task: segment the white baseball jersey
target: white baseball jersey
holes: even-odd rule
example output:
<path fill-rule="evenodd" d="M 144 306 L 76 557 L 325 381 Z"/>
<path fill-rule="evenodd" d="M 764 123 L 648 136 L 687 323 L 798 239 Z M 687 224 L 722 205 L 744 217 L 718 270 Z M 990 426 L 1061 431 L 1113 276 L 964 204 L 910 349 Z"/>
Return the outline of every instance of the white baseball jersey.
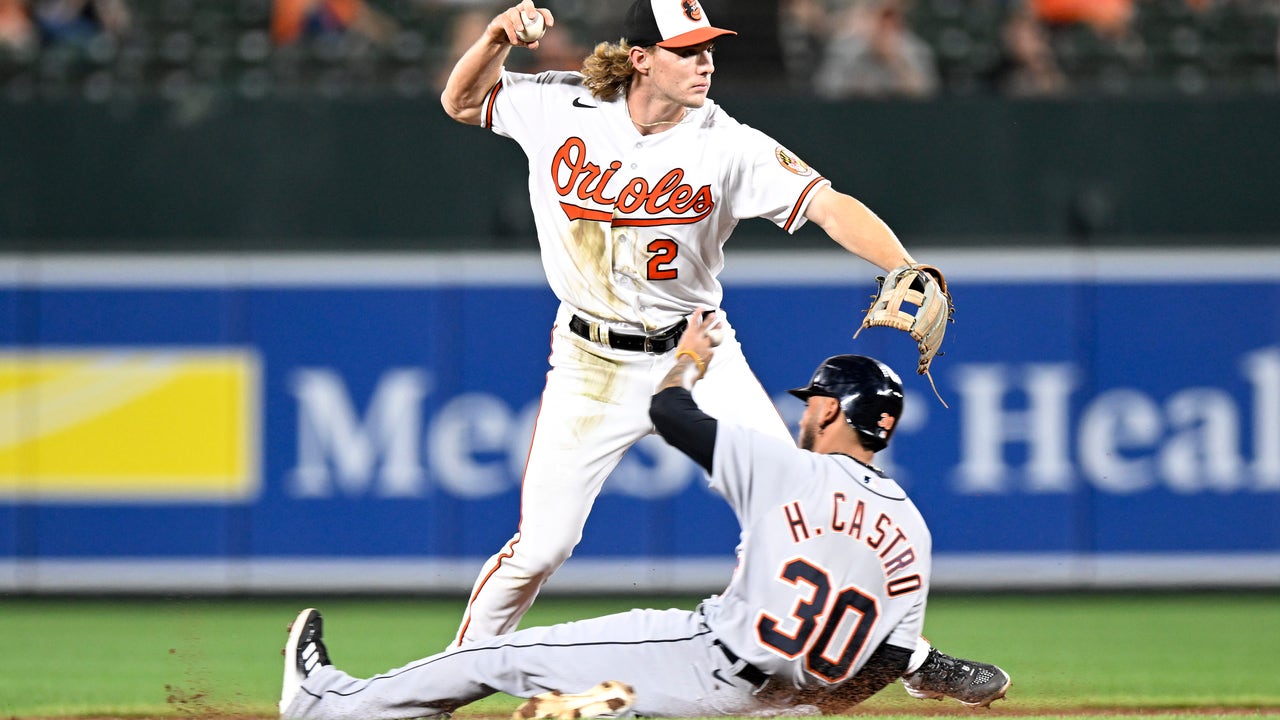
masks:
<path fill-rule="evenodd" d="M 578 72 L 552 72 L 530 75 L 505 71 L 485 100 L 481 124 L 520 143 L 530 163 L 529 189 L 545 273 L 556 296 L 592 319 L 608 323 L 626 323 L 650 331 L 672 325 L 699 306 L 719 307 L 723 293 L 717 277 L 724 264 L 723 245 L 740 219 L 762 217 L 791 233 L 803 225 L 805 209 L 817 190 L 829 182 L 764 133 L 736 121 L 709 99 L 669 130 L 645 137 L 631 123 L 624 96 L 606 102 L 593 97 Z"/>
<path fill-rule="evenodd" d="M 792 444 L 722 421 L 717 430 L 711 486 L 731 504 L 743 528 L 739 567 L 725 592 L 703 604 L 708 627 L 739 656 L 775 678 L 787 678 L 797 687 L 841 682 L 857 672 L 882 641 L 907 649 L 915 648 L 922 628 L 931 573 L 931 534 L 917 509 L 898 484 L 849 456 L 801 451 Z"/>
<path fill-rule="evenodd" d="M 510 541 L 482 566 L 458 632 L 458 643 L 476 641 L 513 630 L 548 577 L 570 556 L 605 480 L 629 447 L 654 431 L 647 411 L 652 392 L 674 363 L 673 351 L 657 354 L 617 349 L 570 331 L 572 315 L 632 335 L 671 327 L 699 307 L 719 307 L 723 291 L 716 277 L 724 265 L 723 244 L 740 218 L 766 217 L 790 232 L 802 226 L 808 201 L 828 182 L 762 133 L 734 121 L 710 101 L 664 132 L 642 136 L 630 121 L 624 99 L 604 102 L 592 97 L 579 73 L 555 72 L 527 75 L 504 72 L 483 104 L 482 125 L 518 141 L 530 160 L 529 188 L 545 273 L 560 302 L 552 337 L 551 364 L 522 481 L 520 525 Z M 725 336 L 696 391 L 699 404 L 712 414 L 787 440 L 788 429 L 747 363 L 729 320 L 722 315 Z"/>

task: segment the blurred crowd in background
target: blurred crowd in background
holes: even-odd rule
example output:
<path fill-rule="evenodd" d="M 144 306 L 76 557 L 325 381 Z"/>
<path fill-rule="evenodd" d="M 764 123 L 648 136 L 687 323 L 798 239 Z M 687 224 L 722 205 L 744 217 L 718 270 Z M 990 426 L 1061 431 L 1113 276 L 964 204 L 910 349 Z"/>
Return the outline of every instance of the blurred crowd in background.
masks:
<path fill-rule="evenodd" d="M 768 93 L 833 100 L 988 95 L 1015 97 L 1280 95 L 1280 0 L 702 0 L 712 19 L 741 33 L 718 46 L 715 94 Z M 0 0 L 0 102 L 169 98 L 228 94 L 247 99 L 293 98 L 428 97 L 437 95 L 453 62 L 506 3 L 471 0 Z M 538 51 L 515 50 L 509 65 L 514 70 L 576 69 L 597 41 L 618 39 L 622 0 L 544 0 L 558 20 Z"/>

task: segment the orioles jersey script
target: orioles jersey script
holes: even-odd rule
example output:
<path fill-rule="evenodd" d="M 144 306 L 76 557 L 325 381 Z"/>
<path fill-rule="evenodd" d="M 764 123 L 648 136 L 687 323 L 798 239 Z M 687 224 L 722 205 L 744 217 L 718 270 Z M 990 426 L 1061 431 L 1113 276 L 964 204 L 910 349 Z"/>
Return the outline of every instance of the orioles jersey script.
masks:
<path fill-rule="evenodd" d="M 719 307 L 723 293 L 717 277 L 724 264 L 723 245 L 740 219 L 767 218 L 790 234 L 805 223 L 804 211 L 815 191 L 829 182 L 764 133 L 737 122 L 709 99 L 702 108 L 690 108 L 682 121 L 667 131 L 644 136 L 631 124 L 624 97 L 606 101 L 594 98 L 577 72 L 552 72 L 530 75 L 505 71 L 485 100 L 481 124 L 520 143 L 530 163 L 529 189 L 545 274 L 557 298 L 598 321 L 631 325 L 650 331 L 672 325 L 697 307 Z"/>
<path fill-rule="evenodd" d="M 731 504 L 742 526 L 740 563 L 726 592 L 702 604 L 709 628 L 739 656 L 775 677 L 787 678 L 797 687 L 838 683 L 855 674 L 883 641 L 908 650 L 915 648 L 923 625 L 931 570 L 931 534 L 916 507 L 897 483 L 847 455 L 805 452 L 788 443 L 723 421 L 718 427 L 710 485 Z"/>

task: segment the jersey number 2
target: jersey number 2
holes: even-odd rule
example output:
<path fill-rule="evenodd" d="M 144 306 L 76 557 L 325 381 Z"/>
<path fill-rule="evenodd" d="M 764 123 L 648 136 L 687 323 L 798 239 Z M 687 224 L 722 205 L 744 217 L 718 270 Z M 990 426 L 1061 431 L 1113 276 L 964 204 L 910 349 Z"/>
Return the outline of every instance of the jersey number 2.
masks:
<path fill-rule="evenodd" d="M 786 623 L 794 628 L 790 633 L 781 629 L 779 620 L 762 611 L 756 624 L 760 639 L 787 657 L 795 657 L 805 652 L 807 669 L 834 683 L 846 678 L 878 618 L 878 602 L 853 585 L 837 591 L 833 600 L 830 579 L 826 572 L 802 558 L 789 561 L 782 569 L 781 579 L 799 588 L 802 582 L 812 589 L 806 598 L 802 597 L 792 610 L 792 619 Z M 852 624 L 844 633 L 844 642 L 835 648 L 831 648 L 837 632 L 848 619 Z M 851 611 L 857 615 L 851 618 L 847 617 Z"/>
<path fill-rule="evenodd" d="M 660 238 L 649 243 L 647 249 L 651 255 L 647 265 L 647 280 L 663 280 L 676 279 L 678 275 L 678 270 L 669 266 L 675 259 L 678 253 L 678 246 L 674 240 L 667 238 Z"/>

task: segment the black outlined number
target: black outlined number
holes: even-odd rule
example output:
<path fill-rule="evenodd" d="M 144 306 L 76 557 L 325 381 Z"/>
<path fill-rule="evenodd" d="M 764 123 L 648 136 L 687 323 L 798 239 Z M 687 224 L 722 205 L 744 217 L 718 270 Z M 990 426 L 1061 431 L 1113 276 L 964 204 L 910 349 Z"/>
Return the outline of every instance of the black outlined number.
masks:
<path fill-rule="evenodd" d="M 647 264 L 647 279 L 652 280 L 662 280 L 677 279 L 679 270 L 670 266 L 678 254 L 678 244 L 670 238 L 660 238 L 649 242 L 647 249 L 651 256 Z"/>
<path fill-rule="evenodd" d="M 833 605 L 828 617 L 807 658 L 809 668 L 815 673 L 831 681 L 836 681 L 848 676 L 855 659 L 866 643 L 867 637 L 878 616 L 878 608 L 875 599 L 864 594 L 855 587 L 848 587 L 839 593 Z M 859 615 L 852 621 L 854 625 L 838 656 L 833 657 L 828 654 L 835 633 L 851 610 Z"/>
<path fill-rule="evenodd" d="M 789 561 L 782 569 L 781 578 L 799 588 L 801 581 L 810 588 L 792 609 L 794 632 L 789 634 L 780 630 L 778 620 L 761 611 L 756 627 L 762 642 L 790 658 L 805 652 L 806 667 L 812 672 L 832 682 L 843 680 L 850 674 L 854 662 L 863 648 L 878 618 L 878 602 L 853 585 L 840 590 L 828 609 L 827 602 L 831 594 L 830 579 L 827 573 L 801 558 Z M 845 639 L 834 653 L 831 646 L 842 627 Z"/>
<path fill-rule="evenodd" d="M 794 657 L 800 653 L 808 642 L 817 625 L 817 620 L 825 608 L 830 588 L 830 582 L 825 573 L 803 560 L 791 560 L 784 566 L 781 577 L 796 586 L 801 580 L 813 588 L 808 600 L 799 602 L 792 611 L 792 617 L 799 621 L 795 633 L 788 634 L 778 630 L 778 620 L 763 612 L 757 626 L 761 639 L 768 645 L 789 657 Z"/>

